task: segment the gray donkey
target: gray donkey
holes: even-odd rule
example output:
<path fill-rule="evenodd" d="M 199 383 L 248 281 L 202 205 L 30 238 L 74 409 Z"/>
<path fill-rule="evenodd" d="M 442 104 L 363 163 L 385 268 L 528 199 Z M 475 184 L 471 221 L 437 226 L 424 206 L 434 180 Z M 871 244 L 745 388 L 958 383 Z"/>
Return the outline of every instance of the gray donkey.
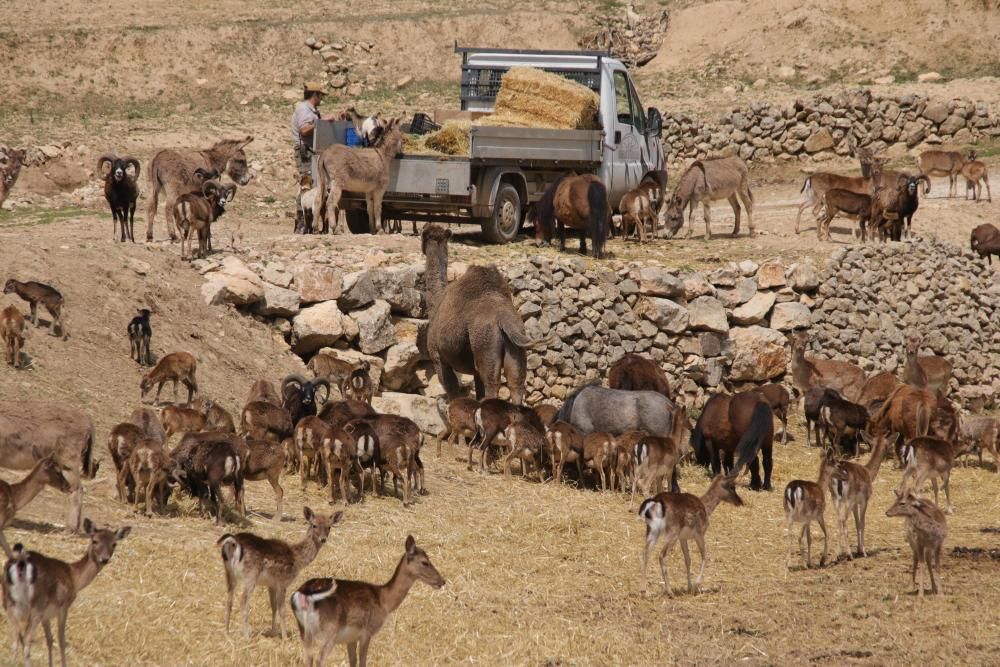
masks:
<path fill-rule="evenodd" d="M 752 216 L 753 198 L 749 182 L 748 168 L 744 160 L 734 156 L 697 160 L 683 173 L 668 204 L 666 212 L 666 233 L 669 238 L 676 234 L 683 225 L 684 208 L 688 209 L 688 238 L 693 234 L 693 212 L 696 203 L 702 203 L 706 230 L 705 235 L 706 240 L 711 239 L 710 218 L 710 202 L 728 198 L 735 214 L 734 237 L 739 233 L 741 217 L 740 201 L 746 210 L 750 236 L 755 235 Z"/>
<path fill-rule="evenodd" d="M 599 432 L 608 432 L 615 434 L 638 430 L 659 437 L 667 437 L 671 432 L 674 403 L 659 393 L 651 391 L 635 391 L 604 388 L 598 385 L 586 385 L 568 396 L 555 419 L 570 423 L 584 433 Z"/>

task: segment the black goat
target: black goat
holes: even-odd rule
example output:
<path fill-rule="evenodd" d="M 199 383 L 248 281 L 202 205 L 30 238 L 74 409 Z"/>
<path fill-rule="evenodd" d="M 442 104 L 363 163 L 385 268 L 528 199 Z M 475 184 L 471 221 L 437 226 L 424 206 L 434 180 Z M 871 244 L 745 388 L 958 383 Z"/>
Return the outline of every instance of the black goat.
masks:
<path fill-rule="evenodd" d="M 865 407 L 839 397 L 824 396 L 820 403 L 818 424 L 825 432 L 831 447 L 839 447 L 841 443 L 841 438 L 848 429 L 853 430 L 853 454 L 857 456 L 860 433 L 867 425 L 869 418 L 869 413 Z"/>
<path fill-rule="evenodd" d="M 183 437 L 180 443 L 169 455 L 181 472 L 176 475 L 177 480 L 191 496 L 197 498 L 203 511 L 214 505 L 217 524 L 222 522 L 223 500 L 221 490 L 222 485 L 232 485 L 235 508 L 243 516 L 244 501 L 243 497 L 244 469 L 246 462 L 246 444 L 240 436 L 228 433 L 189 433 Z"/>
<path fill-rule="evenodd" d="M 293 425 L 297 424 L 304 417 L 317 415 L 317 389 L 322 387 L 327 391 L 322 399 L 322 403 L 328 403 L 330 391 L 330 382 L 324 378 L 317 378 L 310 381 L 297 374 L 290 374 L 284 378 L 281 385 L 282 407 L 289 413 Z"/>
<path fill-rule="evenodd" d="M 134 217 L 139 191 L 137 183 L 140 172 L 140 163 L 136 158 L 129 156 L 120 157 L 113 153 L 107 153 L 100 156 L 97 163 L 97 174 L 101 176 L 105 164 L 110 165 L 107 174 L 103 175 L 105 196 L 113 214 L 113 240 L 116 240 L 116 231 L 120 223 L 122 243 L 127 239 L 134 242 Z M 130 165 L 134 167 L 134 174 L 129 175 L 127 170 Z"/>
<path fill-rule="evenodd" d="M 133 318 L 130 322 L 127 329 L 131 347 L 131 356 L 140 366 L 145 365 L 151 365 L 150 343 L 152 332 L 150 322 L 151 311 L 146 308 L 139 310 L 139 315 Z"/>

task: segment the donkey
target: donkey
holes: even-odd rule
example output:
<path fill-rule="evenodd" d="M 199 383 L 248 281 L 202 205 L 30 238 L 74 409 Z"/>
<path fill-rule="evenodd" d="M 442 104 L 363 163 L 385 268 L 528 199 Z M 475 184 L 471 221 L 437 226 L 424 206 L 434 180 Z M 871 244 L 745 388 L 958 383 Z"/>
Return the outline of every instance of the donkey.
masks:
<path fill-rule="evenodd" d="M 634 391 L 606 388 L 591 384 L 583 387 L 570 394 L 554 419 L 570 423 L 584 433 L 604 431 L 617 435 L 629 431 L 642 431 L 658 437 L 669 437 L 671 433 L 675 404 L 660 393 L 649 391 Z"/>
<path fill-rule="evenodd" d="M 750 236 L 754 235 L 752 212 L 754 200 L 749 181 L 748 167 L 743 160 L 735 156 L 696 160 L 681 176 L 666 209 L 666 231 L 668 238 L 677 233 L 683 225 L 684 208 L 688 209 L 688 238 L 693 234 L 693 213 L 695 204 L 701 203 L 703 207 L 706 240 L 711 240 L 710 217 L 710 202 L 728 198 L 734 212 L 735 222 L 732 236 L 738 236 L 741 219 L 740 201 L 746 210 Z"/>
<path fill-rule="evenodd" d="M 772 452 L 773 442 L 773 414 L 770 405 L 761 394 L 755 391 L 748 391 L 733 395 L 717 394 L 707 402 L 691 436 L 691 445 L 699 465 L 711 465 L 714 474 L 718 475 L 724 459 L 726 473 L 733 469 L 734 456 L 740 451 L 747 440 L 757 442 L 755 451 L 761 452 L 764 474 L 763 483 L 760 476 L 756 454 L 750 464 L 751 480 L 750 489 L 771 491 Z"/>

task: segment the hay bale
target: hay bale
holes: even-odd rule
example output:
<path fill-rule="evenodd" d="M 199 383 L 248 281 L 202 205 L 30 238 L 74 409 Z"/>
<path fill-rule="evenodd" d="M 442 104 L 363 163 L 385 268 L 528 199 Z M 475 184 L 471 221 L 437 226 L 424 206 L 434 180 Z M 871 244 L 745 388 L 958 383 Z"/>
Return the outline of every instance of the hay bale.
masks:
<path fill-rule="evenodd" d="M 470 136 L 471 122 L 458 120 L 446 122 L 441 129 L 424 136 L 423 142 L 426 147 L 447 155 L 466 156 L 470 155 Z"/>
<path fill-rule="evenodd" d="M 594 129 L 596 116 L 599 109 L 599 96 L 593 91 L 560 75 L 534 68 L 521 66 L 512 68 L 503 76 L 495 104 L 494 115 L 479 120 L 476 124 L 498 126 L 527 127 L 538 127 L 556 129 Z"/>

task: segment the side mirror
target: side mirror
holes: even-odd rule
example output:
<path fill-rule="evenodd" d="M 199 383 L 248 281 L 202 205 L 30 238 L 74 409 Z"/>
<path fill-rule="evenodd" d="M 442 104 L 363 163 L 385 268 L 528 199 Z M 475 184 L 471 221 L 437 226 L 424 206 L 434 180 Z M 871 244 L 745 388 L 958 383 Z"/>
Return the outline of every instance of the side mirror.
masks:
<path fill-rule="evenodd" d="M 663 126 L 663 121 L 661 113 L 656 108 L 650 107 L 647 112 L 647 126 L 649 134 L 659 136 L 662 134 Z"/>

